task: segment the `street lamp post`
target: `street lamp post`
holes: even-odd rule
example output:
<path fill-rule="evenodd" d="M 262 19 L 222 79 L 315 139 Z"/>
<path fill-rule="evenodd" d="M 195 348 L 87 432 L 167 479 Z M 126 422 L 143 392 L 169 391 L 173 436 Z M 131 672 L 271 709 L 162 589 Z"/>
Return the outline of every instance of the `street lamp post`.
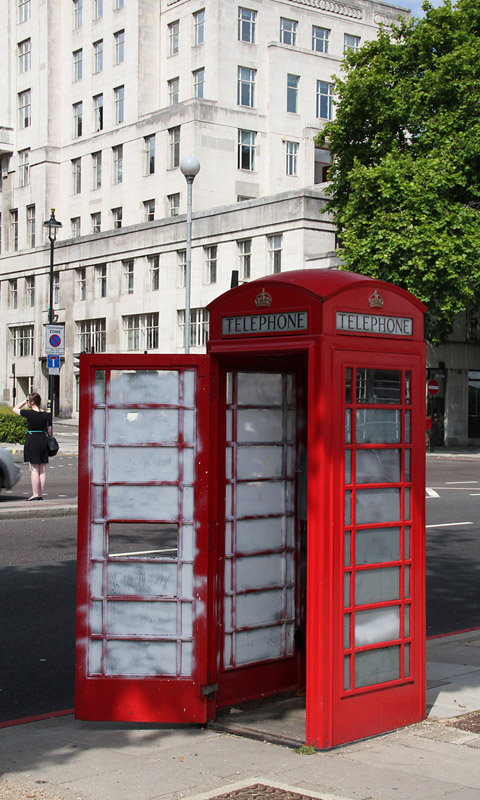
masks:
<path fill-rule="evenodd" d="M 200 164 L 197 158 L 193 156 L 186 156 L 181 161 L 180 168 L 186 179 L 187 185 L 187 220 L 186 243 L 186 257 L 185 290 L 186 295 L 185 304 L 185 326 L 184 331 L 185 353 L 188 354 L 190 345 L 190 324 L 191 312 L 190 307 L 191 285 L 191 251 L 192 229 L 192 194 L 193 182 L 200 169 Z"/>
<path fill-rule="evenodd" d="M 63 227 L 62 223 L 56 220 L 55 215 L 55 209 L 51 209 L 51 218 L 43 223 L 43 227 L 48 229 L 48 236 L 50 243 L 50 262 L 49 285 L 49 297 L 48 320 L 49 325 L 53 324 L 53 297 L 54 275 L 54 247 L 58 230 Z M 48 387 L 48 398 L 51 416 L 52 429 L 53 431 L 54 401 L 54 389 L 53 376 L 49 374 Z"/>

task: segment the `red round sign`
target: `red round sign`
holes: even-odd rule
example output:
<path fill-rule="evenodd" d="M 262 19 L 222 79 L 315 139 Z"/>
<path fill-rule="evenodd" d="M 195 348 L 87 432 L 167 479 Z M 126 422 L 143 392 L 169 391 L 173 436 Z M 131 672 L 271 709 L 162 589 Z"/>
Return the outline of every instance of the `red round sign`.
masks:
<path fill-rule="evenodd" d="M 439 391 L 440 388 L 438 380 L 432 379 L 428 381 L 427 386 L 428 393 L 433 396 L 437 395 Z"/>

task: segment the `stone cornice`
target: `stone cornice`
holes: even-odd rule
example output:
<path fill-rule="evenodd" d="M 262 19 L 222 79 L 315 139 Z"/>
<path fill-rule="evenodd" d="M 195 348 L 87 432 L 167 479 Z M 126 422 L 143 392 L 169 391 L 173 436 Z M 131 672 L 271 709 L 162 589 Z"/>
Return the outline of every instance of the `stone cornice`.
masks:
<path fill-rule="evenodd" d="M 363 15 L 362 11 L 359 7 L 340 2 L 336 2 L 336 0 L 289 0 L 292 2 L 320 9 L 320 10 L 340 15 L 347 16 L 353 19 L 362 19 Z"/>

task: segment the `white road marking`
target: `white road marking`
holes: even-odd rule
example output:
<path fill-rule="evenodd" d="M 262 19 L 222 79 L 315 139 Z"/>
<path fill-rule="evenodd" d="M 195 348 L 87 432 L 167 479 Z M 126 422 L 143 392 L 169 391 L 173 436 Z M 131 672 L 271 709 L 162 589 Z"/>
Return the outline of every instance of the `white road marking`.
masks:
<path fill-rule="evenodd" d="M 436 491 L 429 487 L 426 487 L 426 491 L 427 497 L 432 498 L 439 498 L 440 496 Z"/>
<path fill-rule="evenodd" d="M 166 553 L 177 552 L 177 548 L 173 548 L 169 549 L 156 550 L 144 551 L 130 552 L 110 554 L 110 557 L 124 557 L 146 555 L 158 553 Z"/>
<path fill-rule="evenodd" d="M 473 525 L 475 523 L 471 522 L 453 522 L 451 523 L 445 523 L 426 525 L 426 528 L 453 527 L 456 526 Z"/>
<path fill-rule="evenodd" d="M 470 493 L 470 496 L 476 497 L 474 496 L 480 496 L 480 493 Z"/>
<path fill-rule="evenodd" d="M 454 485 L 473 484 L 478 483 L 478 481 L 476 480 L 464 480 L 462 481 L 447 481 L 446 480 L 445 485 Z"/>

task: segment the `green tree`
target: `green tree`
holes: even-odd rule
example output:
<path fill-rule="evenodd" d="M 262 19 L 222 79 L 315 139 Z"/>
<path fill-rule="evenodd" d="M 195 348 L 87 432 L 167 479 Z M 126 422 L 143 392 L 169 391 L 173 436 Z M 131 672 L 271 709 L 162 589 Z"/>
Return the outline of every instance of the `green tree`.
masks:
<path fill-rule="evenodd" d="M 455 314 L 480 301 L 480 0 L 459 0 L 454 8 L 448 0 L 443 5 L 436 9 L 424 2 L 425 18 L 381 28 L 378 37 L 344 59 L 344 75 L 335 82 L 337 101 L 335 120 L 327 124 L 317 138 L 317 145 L 329 147 L 334 161 L 329 176 L 331 180 L 329 208 L 338 227 L 341 244 L 340 253 L 344 268 L 394 283 L 408 290 L 427 305 L 426 335 L 435 343 L 443 341 L 451 330 Z"/>

